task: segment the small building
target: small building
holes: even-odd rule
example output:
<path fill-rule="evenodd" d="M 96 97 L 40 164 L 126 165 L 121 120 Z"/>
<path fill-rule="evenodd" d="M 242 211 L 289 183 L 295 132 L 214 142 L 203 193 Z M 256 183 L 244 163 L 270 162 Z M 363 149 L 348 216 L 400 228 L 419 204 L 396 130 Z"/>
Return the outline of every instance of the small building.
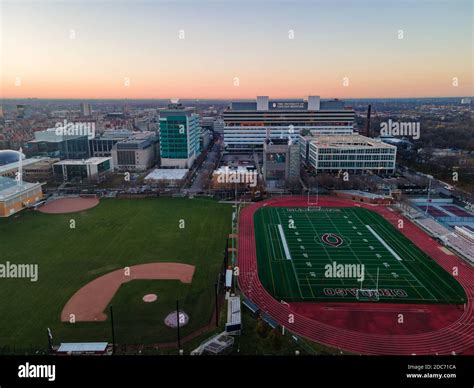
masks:
<path fill-rule="evenodd" d="M 338 197 L 364 203 L 384 205 L 389 205 L 393 203 L 393 198 L 387 195 L 383 195 L 357 190 L 335 190 L 334 195 Z"/>
<path fill-rule="evenodd" d="M 31 183 L 0 176 L 0 217 L 8 217 L 24 209 L 32 206 L 43 198 L 42 188 L 40 183 Z"/>
<path fill-rule="evenodd" d="M 157 159 L 158 139 L 155 132 L 140 132 L 134 134 L 128 138 L 117 142 L 113 147 L 111 152 L 115 169 L 121 171 L 134 172 L 145 171 L 155 165 Z"/>
<path fill-rule="evenodd" d="M 244 166 L 239 165 L 237 166 L 229 166 L 222 166 L 215 170 L 212 175 L 212 187 L 215 189 L 225 190 L 236 189 L 243 189 L 256 187 L 258 183 L 258 173 L 256 167 L 252 165 Z"/>
<path fill-rule="evenodd" d="M 74 180 L 100 182 L 106 179 L 109 175 L 113 173 L 113 161 L 111 157 L 95 157 L 83 160 L 63 160 L 58 162 L 53 165 L 54 177 L 59 181 L 70 181 Z"/>
<path fill-rule="evenodd" d="M 225 325 L 225 333 L 232 335 L 237 335 L 241 333 L 242 325 L 240 296 L 230 296 L 228 300 L 227 321 Z"/>
<path fill-rule="evenodd" d="M 23 174 L 23 179 L 30 182 L 43 181 L 50 181 L 53 177 L 53 164 L 59 161 L 59 158 L 37 157 L 32 157 L 34 158 L 23 159 L 21 163 Z M 6 165 L 0 166 L 0 176 L 15 178 L 21 164 L 17 161 Z"/>
<path fill-rule="evenodd" d="M 180 186 L 186 177 L 189 171 L 188 169 L 154 169 L 144 178 L 144 182 L 147 184 L 155 185 Z"/>
<path fill-rule="evenodd" d="M 299 145 L 290 139 L 272 139 L 268 138 L 264 143 L 263 158 L 263 176 L 267 189 L 271 190 L 273 188 L 283 188 L 289 184 L 298 182 L 300 174 L 300 158 Z"/>
<path fill-rule="evenodd" d="M 113 353 L 110 345 L 106 342 L 87 342 L 83 343 L 61 343 L 56 352 L 59 355 L 109 355 Z"/>

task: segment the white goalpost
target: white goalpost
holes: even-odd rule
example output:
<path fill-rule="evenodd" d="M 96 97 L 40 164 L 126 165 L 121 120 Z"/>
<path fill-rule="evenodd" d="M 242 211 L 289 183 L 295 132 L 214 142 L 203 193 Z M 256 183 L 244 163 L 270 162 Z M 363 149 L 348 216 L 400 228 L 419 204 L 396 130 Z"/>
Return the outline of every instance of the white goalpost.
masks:
<path fill-rule="evenodd" d="M 368 288 L 364 289 L 363 286 L 363 282 L 361 282 L 361 284 L 360 288 L 356 290 L 356 299 L 359 301 L 379 301 L 379 268 L 377 268 L 376 285 L 375 289 L 373 288 Z"/>
<path fill-rule="evenodd" d="M 310 208 L 312 210 L 320 210 L 321 208 L 319 205 L 319 195 L 318 188 L 316 188 L 316 193 L 313 197 L 311 194 L 311 188 L 308 188 L 307 197 L 307 208 L 309 212 Z"/>

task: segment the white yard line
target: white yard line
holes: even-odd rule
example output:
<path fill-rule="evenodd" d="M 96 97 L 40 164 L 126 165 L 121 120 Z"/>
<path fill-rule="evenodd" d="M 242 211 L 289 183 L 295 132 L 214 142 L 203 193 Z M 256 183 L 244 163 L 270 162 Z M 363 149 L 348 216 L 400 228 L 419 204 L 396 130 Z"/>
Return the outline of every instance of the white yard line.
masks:
<path fill-rule="evenodd" d="M 278 228 L 283 246 L 287 260 L 291 260 L 291 256 L 290 253 L 285 236 L 281 223 L 280 225 L 279 223 Z"/>
<path fill-rule="evenodd" d="M 374 236 L 398 261 L 402 261 L 402 260 L 398 254 L 379 236 L 369 225 L 365 225 L 366 227 Z"/>

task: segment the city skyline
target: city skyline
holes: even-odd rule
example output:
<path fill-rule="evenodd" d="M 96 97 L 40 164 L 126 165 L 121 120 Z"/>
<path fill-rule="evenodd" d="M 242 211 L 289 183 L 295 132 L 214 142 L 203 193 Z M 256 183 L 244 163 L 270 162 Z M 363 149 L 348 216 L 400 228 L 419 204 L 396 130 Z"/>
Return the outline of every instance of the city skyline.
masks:
<path fill-rule="evenodd" d="M 169 98 L 192 99 L 251 99 L 258 95 L 268 95 L 274 98 L 299 98 L 310 95 L 319 95 L 323 98 L 407 98 L 468 96 L 473 95 L 471 2 L 461 0 L 456 2 L 436 1 L 409 3 L 363 1 L 355 2 L 340 1 L 336 4 L 324 1 L 272 2 L 204 2 L 198 5 L 186 2 L 120 2 L 111 7 L 109 2 L 84 2 L 69 4 L 62 2 L 2 2 L 2 69 L 0 98 L 113 99 L 156 99 Z"/>

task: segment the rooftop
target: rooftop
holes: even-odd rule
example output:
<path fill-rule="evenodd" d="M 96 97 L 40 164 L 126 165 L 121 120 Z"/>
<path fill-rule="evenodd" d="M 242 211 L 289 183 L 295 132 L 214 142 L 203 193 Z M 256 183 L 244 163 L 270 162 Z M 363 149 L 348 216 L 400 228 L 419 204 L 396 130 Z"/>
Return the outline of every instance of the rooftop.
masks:
<path fill-rule="evenodd" d="M 22 167 L 24 167 L 40 162 L 44 162 L 50 160 L 50 158 L 44 157 L 35 157 L 31 158 L 25 159 L 22 162 Z M 1 174 L 9 172 L 13 170 L 18 170 L 19 166 L 19 162 L 14 162 L 9 164 L 1 166 L 0 167 L 0 176 Z"/>
<path fill-rule="evenodd" d="M 106 342 L 87 342 L 83 343 L 61 343 L 58 349 L 58 352 L 102 352 L 106 350 L 108 343 Z"/>
<path fill-rule="evenodd" d="M 180 180 L 184 178 L 188 172 L 190 170 L 186 169 L 155 169 L 149 173 L 145 178 L 145 180 Z"/>
<path fill-rule="evenodd" d="M 23 183 L 19 185 L 15 179 L 3 177 L 0 176 L 0 200 L 5 200 L 9 197 L 15 194 L 20 193 L 31 188 L 41 185 L 38 183 L 21 182 Z"/>
<path fill-rule="evenodd" d="M 346 148 L 351 147 L 355 148 L 366 147 L 370 147 L 385 148 L 389 149 L 396 148 L 395 146 L 385 143 L 378 139 L 369 138 L 361 135 L 355 134 L 349 134 L 347 135 L 315 135 L 303 136 L 304 139 L 316 145 L 324 147 L 331 147 L 336 148 L 340 147 Z"/>
<path fill-rule="evenodd" d="M 87 164 L 96 165 L 102 163 L 108 160 L 112 160 L 112 158 L 110 157 L 91 157 L 93 158 L 85 159 L 72 159 L 62 160 L 58 162 L 54 163 L 54 165 L 89 165 Z"/>

